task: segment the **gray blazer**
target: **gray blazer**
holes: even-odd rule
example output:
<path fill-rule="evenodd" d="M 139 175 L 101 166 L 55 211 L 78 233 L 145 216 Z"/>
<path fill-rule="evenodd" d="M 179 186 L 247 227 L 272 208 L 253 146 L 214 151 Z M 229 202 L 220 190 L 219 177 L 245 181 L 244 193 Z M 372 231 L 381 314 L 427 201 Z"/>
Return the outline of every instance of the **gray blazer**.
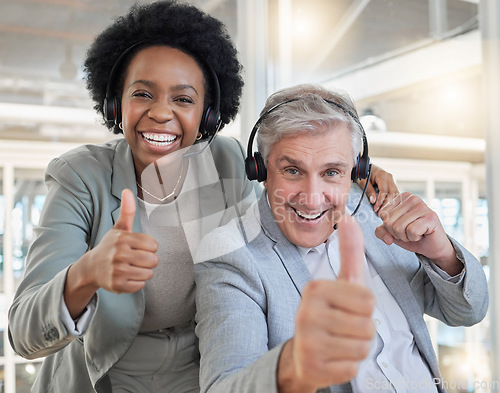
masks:
<path fill-rule="evenodd" d="M 277 392 L 276 372 L 278 359 L 284 342 L 294 336 L 295 316 L 301 297 L 301 291 L 311 277 L 296 247 L 285 238 L 275 221 L 264 194 L 258 203 L 249 209 L 243 218 L 215 230 L 202 240 L 196 257 L 195 276 L 197 287 L 196 332 L 200 340 L 201 367 L 200 378 L 201 392 L 220 393 L 234 392 L 247 393 Z M 365 241 L 367 258 L 371 261 L 406 316 L 417 345 L 433 376 L 439 378 L 438 362 L 422 315 L 426 313 L 452 326 L 475 324 L 484 318 L 488 305 L 487 283 L 480 263 L 460 245 L 452 240 L 457 256 L 465 264 L 465 275 L 459 285 L 444 281 L 433 269 L 426 258 L 406 251 L 396 245 L 388 246 L 374 236 L 375 228 L 381 223 L 366 198 L 355 217 L 362 225 Z M 351 192 L 348 206 L 352 209 L 360 198 L 360 189 L 356 184 Z M 350 383 L 321 390 L 325 392 L 352 392 Z"/>
<path fill-rule="evenodd" d="M 9 314 L 9 338 L 14 351 L 21 356 L 30 359 L 46 357 L 33 387 L 34 392 L 110 392 L 111 388 L 107 372 L 129 348 L 139 330 L 144 314 L 144 291 L 118 295 L 101 289 L 97 293 L 97 308 L 83 339 L 69 336 L 60 316 L 61 303 L 67 269 L 87 251 L 97 245 L 112 227 L 120 212 L 121 193 L 124 188 L 129 188 L 136 194 L 136 180 L 131 150 L 123 137 L 104 144 L 81 146 L 51 161 L 47 168 L 45 177 L 48 191 L 34 241 L 28 253 L 26 273 L 16 292 Z M 201 208 L 210 218 L 201 222 L 206 231 L 228 221 L 235 209 L 244 211 L 255 199 L 254 185 L 247 180 L 244 171 L 244 151 L 236 139 L 218 136 L 207 151 L 214 157 L 211 164 L 204 161 L 198 166 L 200 182 L 206 185 L 198 190 Z M 139 214 L 135 216 L 133 229 L 136 233 L 141 231 Z M 190 165 L 201 159 L 201 155 L 190 157 Z"/>

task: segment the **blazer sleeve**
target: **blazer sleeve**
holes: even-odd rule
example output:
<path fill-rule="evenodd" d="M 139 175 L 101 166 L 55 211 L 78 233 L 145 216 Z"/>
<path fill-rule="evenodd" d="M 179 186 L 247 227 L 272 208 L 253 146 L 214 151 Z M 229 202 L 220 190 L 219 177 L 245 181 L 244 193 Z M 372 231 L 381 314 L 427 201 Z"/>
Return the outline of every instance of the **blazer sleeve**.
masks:
<path fill-rule="evenodd" d="M 484 272 L 480 263 L 474 256 L 455 240 L 449 236 L 449 238 L 454 248 L 458 259 L 465 265 L 459 281 L 455 283 L 444 279 L 437 273 L 431 265 L 432 263 L 429 259 L 421 255 L 417 254 L 425 272 L 424 284 L 425 288 L 424 294 L 425 298 L 425 312 L 451 326 L 471 326 L 481 321 L 487 313 L 489 301 L 487 281 Z"/>
<path fill-rule="evenodd" d="M 226 231 L 226 235 L 218 231 L 204 238 L 197 253 L 203 255 L 224 255 L 202 263 L 195 264 L 196 294 L 197 309 L 196 318 L 196 333 L 199 337 L 201 360 L 200 385 L 202 393 L 225 393 L 229 392 L 248 393 L 277 392 L 276 370 L 283 343 L 269 350 L 266 311 L 265 291 L 254 264 L 253 257 L 246 247 L 238 248 L 231 240 L 231 231 Z M 220 250 L 213 252 L 213 247 L 218 247 L 222 242 L 227 249 L 236 250 L 226 254 Z"/>
<path fill-rule="evenodd" d="M 72 341 L 75 337 L 69 336 L 61 317 L 60 313 L 67 268 L 88 250 L 92 215 L 90 206 L 92 202 L 89 190 L 78 175 L 65 160 L 59 158 L 51 161 L 47 168 L 46 179 L 48 191 L 39 222 L 35 230 L 35 239 L 28 252 L 25 275 L 18 288 L 9 311 L 9 338 L 14 351 L 21 356 L 30 359 L 46 356 L 55 352 Z"/>

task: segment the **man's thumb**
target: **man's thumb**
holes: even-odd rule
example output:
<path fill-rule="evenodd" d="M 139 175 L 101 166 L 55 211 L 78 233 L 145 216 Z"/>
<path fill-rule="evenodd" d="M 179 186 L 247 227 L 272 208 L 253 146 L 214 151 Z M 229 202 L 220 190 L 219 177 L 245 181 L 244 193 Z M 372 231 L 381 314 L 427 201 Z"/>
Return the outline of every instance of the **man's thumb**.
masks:
<path fill-rule="evenodd" d="M 364 285 L 364 276 L 363 272 L 364 262 L 364 237 L 360 226 L 354 218 L 346 214 L 338 225 L 339 247 L 341 263 L 341 269 L 338 278 L 344 280 L 361 285 Z"/>
<path fill-rule="evenodd" d="M 131 190 L 127 189 L 122 190 L 122 195 L 120 215 L 114 226 L 114 228 L 132 232 L 133 226 L 133 222 L 135 214 L 136 207 L 135 202 L 135 198 Z"/>

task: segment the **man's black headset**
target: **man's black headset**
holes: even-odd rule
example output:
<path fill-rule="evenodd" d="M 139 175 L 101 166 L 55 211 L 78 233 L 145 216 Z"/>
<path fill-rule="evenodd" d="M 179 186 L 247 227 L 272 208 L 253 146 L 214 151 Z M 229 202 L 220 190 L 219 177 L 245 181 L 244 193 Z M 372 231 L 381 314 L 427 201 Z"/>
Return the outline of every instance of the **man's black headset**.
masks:
<path fill-rule="evenodd" d="M 122 120 L 121 113 L 121 102 L 119 98 L 113 96 L 112 91 L 117 78 L 117 73 L 124 64 L 125 58 L 140 46 L 147 45 L 155 45 L 155 42 L 141 41 L 126 49 L 119 57 L 112 67 L 106 89 L 106 96 L 104 100 L 103 107 L 104 118 L 107 123 L 113 123 L 118 126 Z M 212 79 L 213 95 L 215 106 L 208 106 L 201 120 L 199 129 L 203 139 L 209 138 L 209 145 L 215 136 L 221 125 L 220 102 L 220 85 L 217 75 L 212 67 L 207 63 L 203 63 L 205 67 Z M 166 45 L 160 43 L 157 45 Z"/>
<path fill-rule="evenodd" d="M 273 106 L 261 115 L 255 124 L 250 134 L 247 149 L 247 156 L 245 160 L 245 167 L 247 176 L 249 180 L 257 180 L 259 183 L 265 181 L 267 177 L 267 170 L 262 155 L 258 151 L 252 153 L 254 139 L 263 120 L 271 113 L 283 105 L 300 100 L 300 98 L 293 98 L 279 103 Z M 353 119 L 362 132 L 363 146 L 362 153 L 357 156 L 356 163 L 351 172 L 351 179 L 353 182 L 358 180 L 367 179 L 359 202 L 352 215 L 356 213 L 360 205 L 368 184 L 371 171 L 370 159 L 368 153 L 368 145 L 365 131 L 358 118 L 354 113 L 343 106 L 327 99 L 322 100 L 341 109 Z"/>

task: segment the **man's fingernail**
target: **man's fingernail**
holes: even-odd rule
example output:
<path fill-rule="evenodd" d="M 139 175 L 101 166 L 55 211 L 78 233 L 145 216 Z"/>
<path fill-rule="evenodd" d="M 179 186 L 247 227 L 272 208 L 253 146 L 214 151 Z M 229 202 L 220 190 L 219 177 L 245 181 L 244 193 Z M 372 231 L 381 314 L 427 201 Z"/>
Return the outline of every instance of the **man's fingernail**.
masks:
<path fill-rule="evenodd" d="M 371 195 L 370 197 L 370 201 L 373 205 L 375 203 L 376 199 L 377 198 L 373 195 Z"/>

